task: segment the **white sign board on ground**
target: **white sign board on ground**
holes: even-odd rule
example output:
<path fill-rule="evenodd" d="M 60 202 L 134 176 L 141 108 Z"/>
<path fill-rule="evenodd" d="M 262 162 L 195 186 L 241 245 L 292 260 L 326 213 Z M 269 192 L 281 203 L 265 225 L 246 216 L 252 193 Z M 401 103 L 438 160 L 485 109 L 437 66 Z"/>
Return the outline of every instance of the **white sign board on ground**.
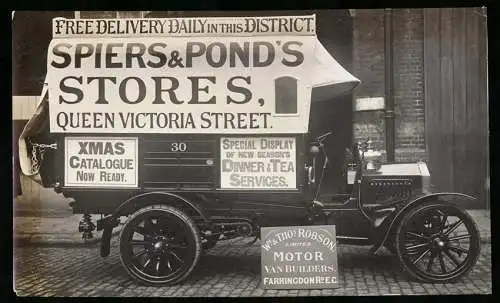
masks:
<path fill-rule="evenodd" d="M 261 268 L 262 284 L 264 289 L 311 289 L 336 288 L 339 284 L 339 277 L 335 225 L 317 225 L 315 226 L 300 226 L 266 227 L 261 228 Z"/>
<path fill-rule="evenodd" d="M 117 138 L 101 137 L 97 138 L 87 137 L 65 137 L 65 186 L 70 187 L 138 187 L 138 139 L 129 137 Z"/>
<path fill-rule="evenodd" d="M 296 189 L 296 139 L 293 137 L 223 137 L 220 141 L 220 148 L 221 170 L 220 174 L 221 182 L 221 189 L 250 189 L 254 190 L 267 189 Z"/>

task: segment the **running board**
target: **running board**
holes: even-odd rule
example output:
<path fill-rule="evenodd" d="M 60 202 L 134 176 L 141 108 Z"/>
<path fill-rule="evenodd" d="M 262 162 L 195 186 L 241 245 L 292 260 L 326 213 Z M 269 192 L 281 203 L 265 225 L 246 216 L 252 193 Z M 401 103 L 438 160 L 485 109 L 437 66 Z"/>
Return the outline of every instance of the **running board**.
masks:
<path fill-rule="evenodd" d="M 337 241 L 341 243 L 339 244 L 354 245 L 372 245 L 372 243 L 369 238 L 364 237 L 348 236 L 343 236 L 340 235 L 336 236 Z"/>

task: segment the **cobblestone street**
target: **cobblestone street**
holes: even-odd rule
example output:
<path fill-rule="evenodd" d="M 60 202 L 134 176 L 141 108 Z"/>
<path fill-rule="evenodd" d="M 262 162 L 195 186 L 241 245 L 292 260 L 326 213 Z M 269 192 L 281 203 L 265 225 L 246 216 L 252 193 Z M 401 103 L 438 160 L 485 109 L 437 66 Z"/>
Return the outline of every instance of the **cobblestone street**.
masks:
<path fill-rule="evenodd" d="M 149 287 L 137 285 L 127 275 L 120 262 L 117 239 L 113 238 L 111 254 L 108 258 L 100 258 L 97 245 L 73 247 L 43 247 L 27 246 L 17 248 L 15 252 L 15 288 L 19 296 L 149 296 L 172 297 L 234 297 L 259 296 L 371 295 L 446 294 L 492 294 L 491 271 L 491 244 L 483 244 L 481 254 L 477 264 L 469 274 L 455 284 L 423 284 L 412 281 L 400 270 L 397 258 L 385 252 L 377 256 L 371 256 L 368 252 L 369 248 L 353 246 L 341 245 L 339 251 L 340 283 L 339 288 L 328 290 L 265 290 L 261 288 L 260 273 L 260 248 L 258 242 L 250 247 L 240 245 L 250 240 L 231 242 L 222 242 L 203 256 L 191 276 L 181 285 L 166 287 Z"/>

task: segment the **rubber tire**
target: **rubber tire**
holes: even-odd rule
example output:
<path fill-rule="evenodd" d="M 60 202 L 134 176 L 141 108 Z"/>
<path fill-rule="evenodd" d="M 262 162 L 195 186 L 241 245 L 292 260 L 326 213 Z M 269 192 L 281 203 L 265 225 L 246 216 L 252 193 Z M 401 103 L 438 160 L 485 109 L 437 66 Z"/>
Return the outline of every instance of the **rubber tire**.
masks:
<path fill-rule="evenodd" d="M 474 265 L 475 265 L 480 254 L 480 238 L 477 226 L 472 217 L 466 212 L 452 204 L 443 202 L 434 202 L 430 203 L 426 203 L 415 206 L 406 213 L 397 228 L 396 237 L 396 247 L 399 260 L 402 267 L 405 272 L 418 281 L 430 283 L 451 283 L 459 279 L 470 271 Z M 467 264 L 463 269 L 447 279 L 436 279 L 421 276 L 418 272 L 413 272 L 406 264 L 403 258 L 401 250 L 402 246 L 401 239 L 401 233 L 404 225 L 418 212 L 425 208 L 430 208 L 436 206 L 453 208 L 457 211 L 461 212 L 464 217 L 464 222 L 472 228 L 471 234 L 476 233 L 476 244 L 471 241 L 471 245 L 474 245 L 470 253 L 475 254 L 473 257 L 467 260 Z"/>
<path fill-rule="evenodd" d="M 198 262 L 202 251 L 202 245 L 198 229 L 192 220 L 182 211 L 173 207 L 165 205 L 152 205 L 138 210 L 130 216 L 128 218 L 124 225 L 120 234 L 120 259 L 122 264 L 129 276 L 133 278 L 138 283 L 149 286 L 165 286 L 178 284 L 187 278 L 191 273 Z M 195 250 L 195 258 L 188 270 L 180 276 L 168 282 L 155 282 L 144 279 L 128 269 L 124 261 L 122 251 L 124 243 L 124 232 L 131 221 L 138 216 L 150 211 L 161 211 L 169 213 L 176 216 L 187 225 L 193 235 L 196 247 Z"/>

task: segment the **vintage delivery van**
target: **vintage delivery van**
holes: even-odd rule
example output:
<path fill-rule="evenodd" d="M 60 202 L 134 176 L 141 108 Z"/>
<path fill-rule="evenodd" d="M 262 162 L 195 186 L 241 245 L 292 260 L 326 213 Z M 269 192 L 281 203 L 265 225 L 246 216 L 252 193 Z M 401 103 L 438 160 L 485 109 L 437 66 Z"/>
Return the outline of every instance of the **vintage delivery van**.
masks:
<path fill-rule="evenodd" d="M 69 198 L 74 212 L 85 215 L 78 228 L 87 239 L 95 228 L 89 214 L 102 214 L 103 218 L 97 221 L 97 230 L 103 230 L 101 256 L 109 255 L 111 234 L 121 217 L 128 217 L 120 235 L 120 256 L 124 267 L 131 277 L 140 282 L 153 285 L 176 284 L 187 278 L 197 263 L 203 250 L 212 248 L 219 241 L 236 237 L 259 237 L 260 227 L 319 224 L 335 224 L 340 243 L 371 245 L 374 253 L 385 247 L 398 256 L 404 269 L 414 278 L 430 282 L 449 282 L 467 273 L 477 260 L 480 248 L 477 227 L 468 214 L 451 203 L 455 199 L 475 199 L 460 193 L 430 193 L 430 174 L 425 163 L 381 164 L 381 154 L 365 143 L 355 144 L 345 152 L 344 166 L 332 169 L 342 170 L 344 190 L 327 197 L 320 195 L 325 171 L 333 162 L 325 148 L 326 141 L 335 144 L 336 136 L 350 130 L 336 129 L 317 137 L 310 134 L 311 106 L 350 92 L 360 82 L 336 62 L 316 37 L 315 16 L 230 18 L 108 19 L 73 20 L 60 18 L 53 19 L 53 36 L 48 52 L 46 84 L 36 112 L 18 140 L 22 172 Z"/>

